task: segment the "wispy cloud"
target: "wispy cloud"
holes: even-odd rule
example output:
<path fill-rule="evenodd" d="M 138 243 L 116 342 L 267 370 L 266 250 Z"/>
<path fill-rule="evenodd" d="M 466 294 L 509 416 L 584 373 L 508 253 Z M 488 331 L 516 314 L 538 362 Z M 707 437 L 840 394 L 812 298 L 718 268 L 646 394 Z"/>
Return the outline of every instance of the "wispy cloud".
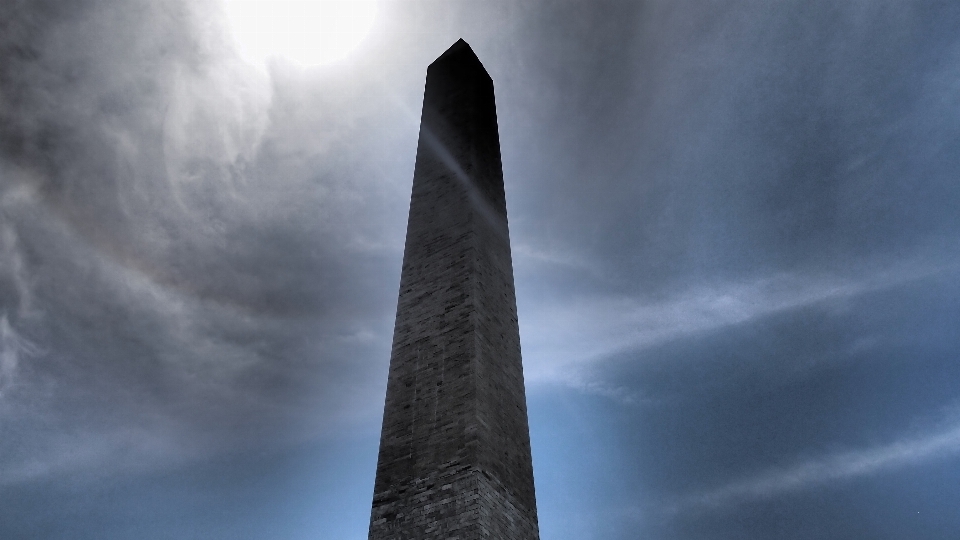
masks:
<path fill-rule="evenodd" d="M 754 476 L 737 480 L 721 487 L 688 496 L 667 506 L 667 513 L 672 515 L 693 511 L 718 510 L 755 500 L 769 499 L 778 496 L 840 481 L 857 478 L 955 456 L 960 454 L 960 421 L 955 421 L 942 429 L 861 450 L 849 451 L 801 462 L 787 467 L 772 469 Z"/>
<path fill-rule="evenodd" d="M 0 317 L 0 398 L 14 382 L 14 378 L 21 358 L 27 355 L 37 354 L 37 347 L 32 343 L 18 334 L 13 328 L 9 322 L 7 314 L 3 313 Z"/>
<path fill-rule="evenodd" d="M 2 212 L 8 200 L 15 197 L 3 192 L 0 196 L 0 287 L 7 284 L 14 293 L 14 298 L 0 297 L 0 397 L 1 399 L 13 383 L 19 363 L 23 357 L 36 354 L 39 350 L 32 342 L 18 333 L 11 322 L 33 314 L 33 299 L 22 254 L 18 245 L 18 237 L 13 227 L 5 222 Z"/>
<path fill-rule="evenodd" d="M 546 305 L 532 313 L 523 313 L 521 319 L 526 375 L 533 382 L 563 383 L 581 387 L 584 369 L 621 351 L 640 350 L 668 341 L 733 325 L 741 324 L 805 306 L 850 298 L 917 280 L 958 271 L 954 264 L 915 264 L 884 269 L 858 278 L 831 276 L 814 277 L 797 274 L 780 274 L 751 281 L 711 287 L 694 287 L 672 298 L 653 302 L 631 297 L 606 296 L 568 299 L 559 305 Z"/>
<path fill-rule="evenodd" d="M 184 432 L 171 431 L 172 426 L 155 424 L 109 430 L 60 434 L 55 437 L 56 444 L 40 449 L 34 454 L 17 456 L 0 463 L 0 486 L 9 486 L 59 475 L 84 475 L 89 477 L 149 471 L 174 466 L 187 461 L 199 459 L 211 455 L 216 447 Z"/>

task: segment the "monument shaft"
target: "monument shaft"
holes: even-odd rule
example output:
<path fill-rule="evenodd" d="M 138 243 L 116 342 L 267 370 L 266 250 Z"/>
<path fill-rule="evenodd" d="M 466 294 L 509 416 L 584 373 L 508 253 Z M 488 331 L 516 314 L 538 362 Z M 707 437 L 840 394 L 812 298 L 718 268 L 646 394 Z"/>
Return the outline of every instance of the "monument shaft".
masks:
<path fill-rule="evenodd" d="M 460 39 L 428 68 L 382 429 L 369 536 L 370 540 L 496 539 L 501 540 L 535 540 L 539 538 L 511 256 L 492 79 L 467 44 Z"/>

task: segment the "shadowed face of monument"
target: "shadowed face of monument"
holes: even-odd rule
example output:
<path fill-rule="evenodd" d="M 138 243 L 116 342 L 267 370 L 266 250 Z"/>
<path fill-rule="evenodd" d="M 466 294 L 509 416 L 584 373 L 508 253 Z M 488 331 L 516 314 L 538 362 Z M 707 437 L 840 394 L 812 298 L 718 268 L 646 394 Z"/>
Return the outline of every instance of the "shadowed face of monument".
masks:
<path fill-rule="evenodd" d="M 370 529 L 370 539 L 487 538 L 529 540 L 538 538 L 536 511 L 512 267 L 492 80 L 467 44 L 461 39 L 431 65 L 428 71 L 414 177 Z"/>

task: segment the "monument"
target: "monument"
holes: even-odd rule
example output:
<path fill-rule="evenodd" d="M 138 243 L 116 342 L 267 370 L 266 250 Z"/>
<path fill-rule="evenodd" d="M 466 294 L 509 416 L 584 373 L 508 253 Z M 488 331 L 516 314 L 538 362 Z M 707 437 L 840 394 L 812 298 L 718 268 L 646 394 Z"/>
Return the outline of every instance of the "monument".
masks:
<path fill-rule="evenodd" d="M 467 43 L 460 39 L 428 67 L 378 460 L 369 535 L 369 540 L 535 540 L 539 538 L 515 295 L 493 82 Z"/>

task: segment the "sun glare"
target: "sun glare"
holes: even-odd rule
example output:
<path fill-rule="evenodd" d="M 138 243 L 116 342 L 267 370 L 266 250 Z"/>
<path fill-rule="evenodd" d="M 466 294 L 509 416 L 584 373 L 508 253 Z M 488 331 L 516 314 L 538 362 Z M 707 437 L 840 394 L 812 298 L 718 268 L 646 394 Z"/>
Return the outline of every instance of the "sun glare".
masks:
<path fill-rule="evenodd" d="M 273 57 L 282 57 L 303 65 L 317 65 L 330 63 L 341 59 L 355 49 L 371 30 L 378 7 L 376 0 L 225 0 L 226 13 L 240 54 L 252 62 L 259 63 Z"/>

